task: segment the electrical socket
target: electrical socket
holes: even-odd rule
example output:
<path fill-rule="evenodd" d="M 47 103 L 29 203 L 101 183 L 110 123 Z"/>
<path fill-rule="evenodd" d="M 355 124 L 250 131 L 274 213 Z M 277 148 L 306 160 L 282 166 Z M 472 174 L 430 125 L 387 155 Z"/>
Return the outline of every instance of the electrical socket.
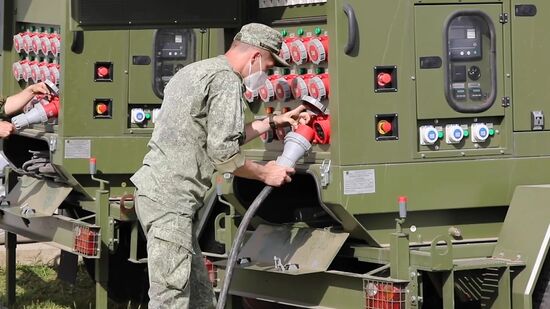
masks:
<path fill-rule="evenodd" d="M 543 130 L 544 128 L 544 115 L 542 111 L 532 111 L 531 114 L 531 118 L 532 130 Z"/>

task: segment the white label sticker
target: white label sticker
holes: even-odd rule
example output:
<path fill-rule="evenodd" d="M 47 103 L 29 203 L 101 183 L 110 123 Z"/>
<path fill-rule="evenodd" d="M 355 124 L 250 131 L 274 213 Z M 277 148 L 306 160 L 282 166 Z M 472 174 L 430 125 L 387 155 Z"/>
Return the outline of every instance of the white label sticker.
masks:
<path fill-rule="evenodd" d="M 467 39 L 475 39 L 476 37 L 476 29 L 467 29 Z"/>
<path fill-rule="evenodd" d="M 175 35 L 175 43 L 182 43 L 183 41 L 183 36 L 181 35 Z"/>
<path fill-rule="evenodd" d="M 89 159 L 91 156 L 91 140 L 66 140 L 64 150 L 64 157 L 67 159 L 81 159 L 79 158 Z"/>
<path fill-rule="evenodd" d="M 345 171 L 343 172 L 344 188 L 344 195 L 351 195 L 360 194 L 375 193 L 375 169 L 368 169 L 366 170 L 359 170 Z"/>

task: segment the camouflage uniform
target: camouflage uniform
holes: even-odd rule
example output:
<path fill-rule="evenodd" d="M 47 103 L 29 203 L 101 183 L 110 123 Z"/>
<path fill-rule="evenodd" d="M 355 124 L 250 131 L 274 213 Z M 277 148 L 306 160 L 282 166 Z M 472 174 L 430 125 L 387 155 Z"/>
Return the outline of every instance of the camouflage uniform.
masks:
<path fill-rule="evenodd" d="M 206 192 L 210 188 L 215 165 L 220 169 L 230 172 L 244 164 L 244 158 L 239 152 L 239 144 L 244 138 L 244 125 L 241 78 L 232 70 L 224 55 L 189 65 L 179 71 L 167 85 L 163 104 L 157 119 L 152 137 L 148 145 L 150 149 L 143 162 L 143 167 L 131 178 L 137 188 L 137 206 L 139 219 L 147 234 L 148 243 L 150 287 L 150 308 L 207 308 L 213 305 L 214 293 L 207 277 L 200 250 L 192 229 L 192 219 L 196 210 L 201 206 Z M 201 305 L 192 305 L 191 301 L 200 301 Z M 190 298 L 190 291 L 195 295 Z"/>
<path fill-rule="evenodd" d="M 165 88 L 163 105 L 155 123 L 155 128 L 148 146 L 150 150 L 143 160 L 143 165 L 131 179 L 136 187 L 136 210 L 140 221 L 147 234 L 147 247 L 149 268 L 150 298 L 149 308 L 210 308 L 215 306 L 215 297 L 202 258 L 193 227 L 193 218 L 196 211 L 201 206 L 207 190 L 211 187 L 211 180 L 214 170 L 230 173 L 244 164 L 245 158 L 240 152 L 240 145 L 244 140 L 243 85 L 241 76 L 234 72 L 225 56 L 219 56 L 188 65 L 176 73 Z M 235 39 L 274 52 L 279 52 L 282 37 L 278 32 L 264 25 L 245 25 Z"/>
<path fill-rule="evenodd" d="M 5 106 L 6 98 L 2 97 L 0 97 L 0 119 L 4 119 L 8 117 L 7 116 L 5 112 Z"/>

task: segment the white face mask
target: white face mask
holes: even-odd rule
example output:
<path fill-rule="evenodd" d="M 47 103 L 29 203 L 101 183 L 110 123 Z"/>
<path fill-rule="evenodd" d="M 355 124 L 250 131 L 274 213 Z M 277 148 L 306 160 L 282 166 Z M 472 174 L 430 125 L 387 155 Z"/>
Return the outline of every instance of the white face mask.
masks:
<path fill-rule="evenodd" d="M 249 63 L 249 72 L 248 76 L 243 79 L 244 84 L 246 88 L 246 89 L 252 92 L 256 92 L 263 86 L 264 86 L 268 78 L 268 75 L 263 71 L 261 69 L 262 67 L 261 56 L 260 54 L 260 70 L 256 72 L 252 73 L 252 63 Z"/>

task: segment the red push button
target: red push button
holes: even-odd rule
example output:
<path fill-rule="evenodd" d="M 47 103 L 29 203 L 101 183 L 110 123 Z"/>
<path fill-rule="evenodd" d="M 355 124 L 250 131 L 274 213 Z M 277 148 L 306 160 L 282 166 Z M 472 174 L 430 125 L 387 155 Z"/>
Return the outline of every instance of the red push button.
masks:
<path fill-rule="evenodd" d="M 378 86 L 383 87 L 385 87 L 392 82 L 392 78 L 391 74 L 383 72 L 381 73 L 379 73 L 377 77 L 377 82 Z"/>
<path fill-rule="evenodd" d="M 97 68 L 97 76 L 100 78 L 108 78 L 110 74 L 110 69 L 104 66 L 101 66 Z"/>
<path fill-rule="evenodd" d="M 377 129 L 380 135 L 385 135 L 391 133 L 392 129 L 392 124 L 386 120 L 380 120 L 377 125 Z"/>
<path fill-rule="evenodd" d="M 108 112 L 108 106 L 104 103 L 100 103 L 96 105 L 96 113 L 100 115 L 102 115 Z"/>

